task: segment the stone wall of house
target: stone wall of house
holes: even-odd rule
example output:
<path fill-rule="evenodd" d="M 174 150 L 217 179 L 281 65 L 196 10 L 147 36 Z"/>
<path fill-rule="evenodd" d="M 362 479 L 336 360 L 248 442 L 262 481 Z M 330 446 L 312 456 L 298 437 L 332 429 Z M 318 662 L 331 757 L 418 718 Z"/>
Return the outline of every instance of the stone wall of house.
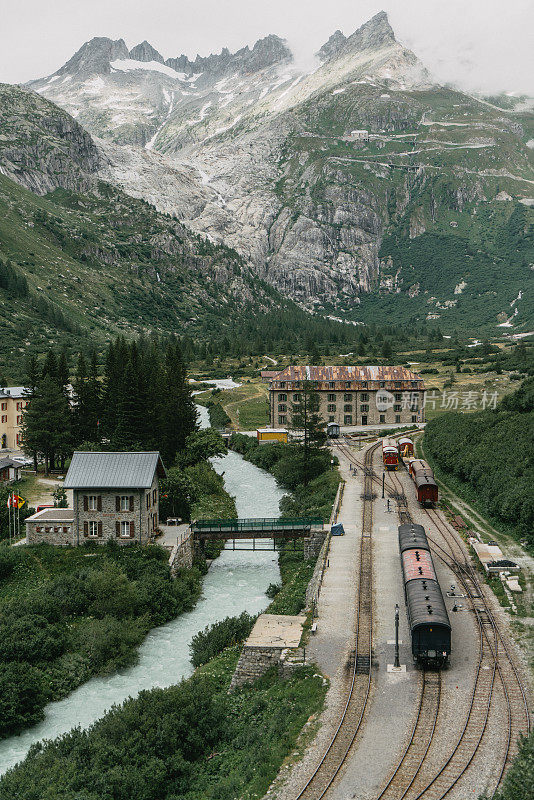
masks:
<path fill-rule="evenodd" d="M 71 523 L 65 524 L 55 523 L 49 521 L 45 524 L 44 522 L 26 522 L 26 535 L 28 544 L 36 544 L 45 543 L 60 546 L 76 544 L 73 540 L 73 527 Z"/>
<path fill-rule="evenodd" d="M 391 393 L 395 399 L 394 404 L 383 411 L 378 409 L 376 399 L 377 389 L 370 389 L 362 391 L 351 390 L 343 391 L 333 389 L 331 390 L 318 390 L 320 404 L 319 413 L 324 422 L 335 422 L 343 426 L 390 424 L 401 424 L 405 425 L 423 421 L 423 391 L 413 391 L 414 409 L 407 408 L 407 402 L 403 397 L 405 393 L 401 390 L 392 389 Z M 270 389 L 270 423 L 274 427 L 290 424 L 293 396 L 298 394 L 298 390 L 288 390 Z"/>
<path fill-rule="evenodd" d="M 147 543 L 159 521 L 159 488 L 157 475 L 155 475 L 151 488 L 144 490 L 130 489 L 116 490 L 74 490 L 74 518 L 79 542 L 90 540 L 98 542 L 105 542 L 111 539 L 115 540 L 120 544 L 126 544 L 134 542 Z M 94 522 L 101 523 L 101 530 L 98 536 L 85 536 L 84 529 L 84 522 Z M 132 499 L 127 511 L 117 511 L 117 497 L 127 496 Z M 117 522 L 130 522 L 130 534 L 127 536 L 117 535 Z M 93 496 L 97 497 L 97 508 L 84 510 L 84 496 L 89 497 Z M 133 522 L 133 532 L 131 526 Z"/>

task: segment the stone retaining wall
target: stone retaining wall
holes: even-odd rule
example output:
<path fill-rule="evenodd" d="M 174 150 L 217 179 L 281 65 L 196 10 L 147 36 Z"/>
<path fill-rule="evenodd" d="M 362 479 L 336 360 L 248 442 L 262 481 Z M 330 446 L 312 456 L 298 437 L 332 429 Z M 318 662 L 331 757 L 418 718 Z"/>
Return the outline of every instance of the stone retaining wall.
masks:
<path fill-rule="evenodd" d="M 172 549 L 169 559 L 169 564 L 173 578 L 180 568 L 190 569 L 193 565 L 193 538 L 191 534 L 188 538 L 175 545 Z"/>
<path fill-rule="evenodd" d="M 306 610 L 312 610 L 318 599 L 330 544 L 330 532 L 323 534 L 323 540 L 312 577 L 306 590 Z M 344 481 L 341 481 L 338 488 L 330 520 L 330 526 L 336 521 L 342 500 L 344 489 Z"/>
<path fill-rule="evenodd" d="M 248 683 L 252 683 L 264 674 L 273 665 L 279 666 L 284 648 L 268 646 L 254 646 L 252 647 L 244 645 L 231 682 L 229 691 Z"/>

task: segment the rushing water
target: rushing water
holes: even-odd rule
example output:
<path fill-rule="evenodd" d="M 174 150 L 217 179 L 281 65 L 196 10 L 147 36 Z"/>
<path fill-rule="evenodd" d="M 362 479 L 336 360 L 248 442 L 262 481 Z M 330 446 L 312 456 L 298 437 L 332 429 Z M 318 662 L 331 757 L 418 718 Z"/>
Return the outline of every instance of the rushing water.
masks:
<path fill-rule="evenodd" d="M 32 744 L 44 738 L 53 738 L 77 726 L 84 728 L 102 716 L 108 708 L 145 689 L 168 686 L 191 674 L 192 668 L 189 659 L 189 644 L 194 634 L 208 625 L 227 616 L 247 611 L 252 614 L 262 611 L 268 603 L 265 591 L 268 585 L 278 581 L 279 573 L 276 554 L 272 551 L 254 552 L 225 550 L 212 565 L 203 582 L 203 596 L 198 602 L 194 610 L 150 632 L 139 649 L 139 661 L 134 667 L 109 676 L 90 680 L 61 701 L 49 704 L 46 708 L 44 721 L 19 735 L 0 742 L 0 775 L 23 758 Z M 214 460 L 214 467 L 219 474 L 224 474 L 226 491 L 235 496 L 239 516 L 278 516 L 278 504 L 282 493 L 271 476 L 231 452 L 227 456 Z M 202 428 L 207 425 L 207 409 L 198 407 Z"/>

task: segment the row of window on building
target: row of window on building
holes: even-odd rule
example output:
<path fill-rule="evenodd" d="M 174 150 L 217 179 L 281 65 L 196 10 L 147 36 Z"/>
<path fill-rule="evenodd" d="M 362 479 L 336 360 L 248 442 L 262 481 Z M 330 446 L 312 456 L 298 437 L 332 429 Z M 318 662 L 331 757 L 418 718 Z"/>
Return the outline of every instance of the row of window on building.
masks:
<path fill-rule="evenodd" d="M 344 425 L 351 425 L 355 424 L 368 425 L 368 418 L 367 414 L 362 414 L 360 421 L 359 423 L 356 418 L 353 419 L 353 414 L 344 414 Z M 278 416 L 279 425 L 288 425 L 288 418 L 283 414 Z M 386 424 L 386 414 L 379 414 L 379 424 Z M 401 423 L 401 416 L 400 414 L 395 414 L 394 423 Z M 411 422 L 414 423 L 418 422 L 417 416 L 415 413 L 411 418 Z M 332 415 L 328 417 L 328 422 L 336 422 L 335 417 Z M 362 405 L 361 409 L 362 411 L 367 410 L 368 412 L 368 407 L 364 408 Z M 402 420 L 404 423 L 407 420 Z"/>
<path fill-rule="evenodd" d="M 134 510 L 134 495 L 115 495 L 115 510 L 118 512 L 130 512 Z M 83 500 L 84 511 L 102 511 L 102 495 L 84 495 Z M 149 509 L 152 505 L 156 505 L 157 501 L 157 489 L 153 489 L 152 494 L 146 493 L 146 508 Z"/>

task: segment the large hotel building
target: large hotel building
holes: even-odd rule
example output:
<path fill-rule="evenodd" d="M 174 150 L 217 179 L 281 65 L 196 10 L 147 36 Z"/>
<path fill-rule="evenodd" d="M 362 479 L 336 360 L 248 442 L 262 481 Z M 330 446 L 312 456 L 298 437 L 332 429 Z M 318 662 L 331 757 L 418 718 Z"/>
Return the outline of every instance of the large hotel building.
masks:
<path fill-rule="evenodd" d="M 309 385 L 320 394 L 320 413 L 325 423 L 333 422 L 343 426 L 352 426 L 382 424 L 410 424 L 424 421 L 424 398 L 425 388 L 421 376 L 403 367 L 379 366 L 358 367 L 354 366 L 289 366 L 274 376 L 270 383 L 270 423 L 272 427 L 291 426 L 292 408 L 301 401 L 299 391 L 305 385 Z"/>

